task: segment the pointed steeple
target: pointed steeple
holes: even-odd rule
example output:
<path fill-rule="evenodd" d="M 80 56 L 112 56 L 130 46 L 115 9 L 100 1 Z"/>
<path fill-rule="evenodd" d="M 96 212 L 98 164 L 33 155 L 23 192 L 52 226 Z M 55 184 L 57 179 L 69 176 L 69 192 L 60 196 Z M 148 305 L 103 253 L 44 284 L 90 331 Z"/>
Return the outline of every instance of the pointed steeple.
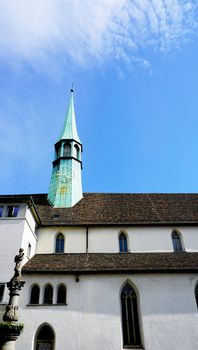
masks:
<path fill-rule="evenodd" d="M 71 94 L 69 104 L 63 129 L 60 136 L 55 144 L 55 159 L 53 162 L 53 167 L 49 190 L 48 196 L 48 200 L 52 206 L 59 208 L 64 208 L 71 207 L 77 203 L 82 197 L 82 185 L 81 180 L 82 160 L 81 162 L 82 146 L 77 132 L 74 108 L 73 89 L 71 89 Z"/>
<path fill-rule="evenodd" d="M 81 142 L 78 135 L 76 125 L 75 111 L 74 106 L 74 102 L 73 89 L 71 89 L 71 92 L 69 104 L 68 108 L 64 125 L 62 131 L 58 140 L 59 141 L 62 139 L 73 139 L 78 142 L 81 143 Z"/>

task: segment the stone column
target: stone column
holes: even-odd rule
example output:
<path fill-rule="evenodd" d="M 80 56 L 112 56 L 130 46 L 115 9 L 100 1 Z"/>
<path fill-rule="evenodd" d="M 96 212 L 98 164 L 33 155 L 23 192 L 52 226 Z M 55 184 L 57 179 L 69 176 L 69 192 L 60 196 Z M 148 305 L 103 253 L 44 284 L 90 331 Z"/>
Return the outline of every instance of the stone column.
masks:
<path fill-rule="evenodd" d="M 3 317 L 3 321 L 0 325 L 0 350 L 15 350 L 15 342 L 19 336 L 22 329 L 24 326 L 18 323 L 19 318 L 18 309 L 18 301 L 20 292 L 26 282 L 21 281 L 21 275 L 22 261 L 24 257 L 24 250 L 21 248 L 18 255 L 16 255 L 14 260 L 16 265 L 14 271 L 15 271 L 14 275 L 11 279 L 7 284 L 7 288 L 10 290 L 9 297 L 9 302 L 6 308 L 5 313 Z"/>

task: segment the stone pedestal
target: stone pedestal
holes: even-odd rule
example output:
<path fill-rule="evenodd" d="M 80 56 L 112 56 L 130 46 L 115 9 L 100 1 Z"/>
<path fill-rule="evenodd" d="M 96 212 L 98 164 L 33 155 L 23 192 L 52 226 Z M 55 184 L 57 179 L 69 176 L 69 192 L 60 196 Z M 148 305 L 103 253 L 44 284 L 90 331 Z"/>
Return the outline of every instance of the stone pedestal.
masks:
<path fill-rule="evenodd" d="M 18 311 L 18 300 L 20 292 L 25 283 L 24 281 L 21 281 L 15 278 L 12 278 L 10 282 L 7 283 L 7 286 L 10 291 L 10 296 L 8 305 L 6 307 L 6 311 L 3 317 L 3 321 L 6 322 L 17 322 L 19 318 Z"/>
<path fill-rule="evenodd" d="M 0 345 L 1 346 L 0 349 L 3 350 L 14 350 L 15 348 L 15 341 L 14 340 L 12 341 L 6 341 L 4 344 Z"/>
<path fill-rule="evenodd" d="M 15 256 L 15 260 L 16 265 L 14 271 L 15 271 L 14 275 L 8 283 L 7 282 L 7 287 L 10 291 L 9 296 L 9 302 L 6 308 L 5 315 L 4 313 L 3 320 L 4 322 L 0 323 L 0 350 L 15 350 L 15 343 L 20 334 L 21 330 L 23 329 L 23 325 L 18 323 L 19 318 L 18 311 L 18 300 L 20 292 L 25 283 L 25 282 L 20 280 L 21 276 L 21 269 L 22 265 L 21 264 L 24 257 L 24 252 L 22 248 L 19 251 L 19 255 Z"/>
<path fill-rule="evenodd" d="M 17 324 L 12 326 L 14 327 L 11 330 L 9 327 L 8 323 L 5 323 L 5 327 L 0 332 L 0 350 L 14 350 L 15 348 L 15 342 L 19 336 L 20 334 L 20 330 L 18 329 Z M 6 327 L 7 325 L 7 329 Z M 15 327 L 17 328 L 14 328 Z"/>

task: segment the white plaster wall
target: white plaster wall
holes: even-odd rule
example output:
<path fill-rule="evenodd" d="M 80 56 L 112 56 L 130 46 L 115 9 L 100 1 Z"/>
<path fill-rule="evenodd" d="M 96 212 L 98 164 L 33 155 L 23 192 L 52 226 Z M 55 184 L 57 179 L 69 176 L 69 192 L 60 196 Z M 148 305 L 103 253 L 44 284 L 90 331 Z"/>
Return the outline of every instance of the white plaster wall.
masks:
<path fill-rule="evenodd" d="M 157 252 L 155 251 L 162 252 L 172 252 L 173 250 L 172 240 L 171 236 L 173 229 L 172 227 L 135 227 L 129 231 L 129 238 L 131 250 L 133 252 Z"/>
<path fill-rule="evenodd" d="M 76 227 L 62 227 L 58 226 L 60 227 L 42 227 L 37 230 L 38 243 L 37 244 L 36 253 L 40 254 L 41 253 L 54 253 L 55 251 L 55 240 L 58 232 L 60 232 L 64 235 L 65 239 L 65 253 L 82 253 L 86 252 L 86 228 Z"/>
<path fill-rule="evenodd" d="M 24 261 L 23 263 L 25 264 L 29 259 L 30 258 L 35 254 L 36 250 L 37 237 L 36 236 L 34 231 L 32 231 L 26 220 L 24 223 L 23 234 L 22 239 L 21 246 L 24 250 L 25 254 Z M 29 258 L 27 254 L 28 252 L 28 247 L 29 243 L 31 246 L 31 251 L 30 256 Z"/>
<path fill-rule="evenodd" d="M 19 211 L 17 217 L 8 217 L 2 216 L 0 219 L 0 245 L 1 249 L 0 260 L 0 282 L 6 283 L 10 280 L 14 273 L 14 268 L 15 264 L 14 261 L 14 257 L 18 254 L 19 248 L 23 248 L 25 252 L 25 257 L 23 263 L 27 262 L 27 251 L 28 243 L 30 243 L 32 247 L 31 256 L 35 254 L 36 242 L 36 237 L 32 229 L 34 227 L 33 222 L 30 212 L 26 220 L 26 204 L 20 204 Z M 2 302 L 8 302 L 8 291 L 6 287 L 5 290 L 4 297 Z M 4 215 L 6 212 L 6 203 L 4 206 Z M 29 222 L 32 222 L 30 227 Z"/>
<path fill-rule="evenodd" d="M 171 235 L 172 231 L 176 229 L 181 233 L 181 237 L 184 248 L 187 251 L 198 251 L 198 227 L 191 227 L 155 226 L 151 227 L 137 226 L 133 226 L 129 227 L 89 227 L 88 240 L 88 252 L 102 252 L 104 253 L 119 252 L 119 233 L 123 231 L 127 235 L 128 247 L 129 251 L 134 252 L 172 252 L 173 250 Z M 37 232 L 38 238 L 37 253 L 51 253 L 55 251 L 55 237 L 58 232 L 62 232 L 65 236 L 65 253 L 77 253 L 86 252 L 86 227 L 56 227 L 40 227 Z"/>
<path fill-rule="evenodd" d="M 198 227 L 194 226 L 190 227 L 185 227 L 181 228 L 180 232 L 182 233 L 182 236 L 185 250 L 189 251 L 196 252 L 198 251 Z"/>
<path fill-rule="evenodd" d="M 16 350 L 33 350 L 33 338 L 38 327 L 43 323 L 47 322 L 53 327 L 56 337 L 55 350 L 80 350 L 84 349 L 91 350 L 119 350 L 123 348 L 122 339 L 120 294 L 121 288 L 127 280 L 132 282 L 139 296 L 139 311 L 143 345 L 146 350 L 165 350 L 169 349 L 180 350 L 197 350 L 198 336 L 198 313 L 194 295 L 194 288 L 198 278 L 196 274 L 138 274 L 134 275 L 89 275 L 80 276 L 80 282 L 76 283 L 74 275 L 46 276 L 24 276 L 26 284 L 21 294 L 20 305 L 21 322 L 25 322 L 25 329 L 16 344 Z M 54 287 L 62 281 L 67 285 L 67 306 L 26 306 L 29 299 L 29 290 L 31 285 L 36 282 L 42 286 L 49 280 Z"/>
<path fill-rule="evenodd" d="M 89 235 L 88 248 L 89 252 L 119 252 L 119 233 L 123 231 L 127 235 L 128 247 L 129 251 L 134 252 L 172 252 L 173 248 L 171 236 L 173 230 L 176 229 L 181 233 L 181 237 L 183 245 L 185 250 L 190 251 L 198 251 L 198 227 L 189 227 L 157 226 L 150 227 L 139 226 L 129 227 L 93 227 L 89 228 Z"/>
<path fill-rule="evenodd" d="M 0 275 L 0 281 L 7 281 L 12 277 L 14 266 L 14 258 L 17 253 L 18 253 L 19 249 L 21 246 L 22 237 L 24 228 L 24 220 L 22 219 L 17 219 L 11 218 L 10 220 L 2 219 L 0 221 L 0 245 L 1 249 L 0 260 L 0 268 L 1 266 Z"/>
<path fill-rule="evenodd" d="M 26 207 L 26 212 L 25 214 L 26 220 L 29 226 L 33 233 L 34 232 L 35 232 L 36 223 L 34 218 L 29 208 Z"/>

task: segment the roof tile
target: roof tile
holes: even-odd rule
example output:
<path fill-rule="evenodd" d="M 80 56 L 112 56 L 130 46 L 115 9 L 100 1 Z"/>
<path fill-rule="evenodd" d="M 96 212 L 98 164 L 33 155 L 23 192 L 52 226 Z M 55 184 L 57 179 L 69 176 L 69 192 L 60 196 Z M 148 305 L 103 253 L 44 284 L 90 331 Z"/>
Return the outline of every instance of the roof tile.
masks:
<path fill-rule="evenodd" d="M 175 252 L 177 253 L 96 253 L 64 254 L 37 254 L 27 263 L 23 266 L 23 273 L 108 273 L 151 272 L 187 272 L 198 271 L 198 253 Z"/>
<path fill-rule="evenodd" d="M 42 225 L 66 225 L 70 226 L 87 225 L 121 225 L 156 224 L 198 224 L 198 194 L 140 194 L 96 193 L 84 193 L 83 198 L 75 205 L 71 208 L 53 208 L 47 200 L 47 194 L 20 195 L 6 196 L 0 196 L 0 202 L 11 202 L 30 201 L 30 197 L 32 197 Z"/>

